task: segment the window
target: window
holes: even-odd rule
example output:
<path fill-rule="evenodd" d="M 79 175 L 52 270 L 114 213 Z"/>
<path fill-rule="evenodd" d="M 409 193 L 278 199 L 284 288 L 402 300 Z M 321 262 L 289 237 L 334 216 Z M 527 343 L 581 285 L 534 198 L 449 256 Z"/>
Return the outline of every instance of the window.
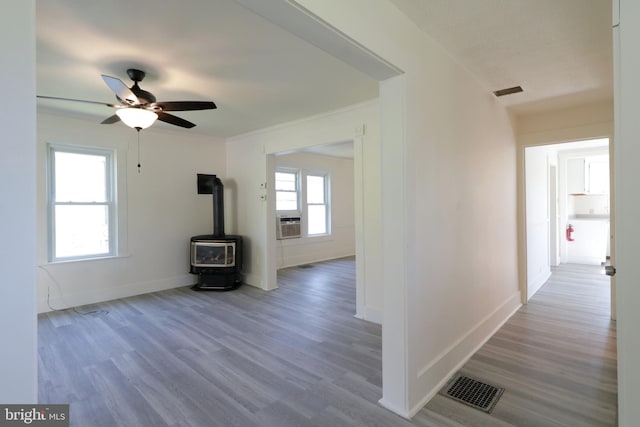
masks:
<path fill-rule="evenodd" d="M 294 170 L 283 170 L 279 169 L 275 174 L 276 206 L 276 211 L 299 211 L 298 195 L 299 193 L 298 180 L 298 172 Z"/>
<path fill-rule="evenodd" d="M 289 168 L 278 168 L 275 173 L 276 210 L 280 216 L 301 215 L 302 224 L 306 224 L 306 236 L 317 236 L 330 234 L 329 185 L 329 178 L 327 174 L 315 173 L 308 173 L 304 170 Z"/>
<path fill-rule="evenodd" d="M 324 175 L 307 175 L 306 180 L 307 217 L 308 235 L 313 235 L 328 234 L 328 206 L 327 201 L 328 197 L 327 184 L 327 177 Z"/>
<path fill-rule="evenodd" d="M 116 222 L 115 191 L 115 177 L 114 150 L 76 147 L 51 144 L 49 148 L 48 214 L 49 218 L 50 260 L 55 261 L 101 257 L 115 255 L 116 242 L 115 226 Z"/>

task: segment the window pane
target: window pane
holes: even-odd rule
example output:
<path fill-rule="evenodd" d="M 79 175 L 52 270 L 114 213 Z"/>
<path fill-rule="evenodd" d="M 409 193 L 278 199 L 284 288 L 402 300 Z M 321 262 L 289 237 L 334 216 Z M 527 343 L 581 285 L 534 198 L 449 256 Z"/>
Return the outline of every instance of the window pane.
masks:
<path fill-rule="evenodd" d="M 276 193 L 276 210 L 289 210 L 293 211 L 298 210 L 297 194 L 296 192 L 278 191 Z"/>
<path fill-rule="evenodd" d="M 61 202 L 106 202 L 106 156 L 83 154 L 64 152 L 55 152 L 55 193 L 56 201 Z"/>
<path fill-rule="evenodd" d="M 275 190 L 297 191 L 296 184 L 296 173 L 275 172 Z"/>
<path fill-rule="evenodd" d="M 307 176 L 307 203 L 312 204 L 321 204 L 325 203 L 325 180 L 323 176 Z"/>
<path fill-rule="evenodd" d="M 61 258 L 88 255 L 97 255 L 109 253 L 109 234 L 108 207 L 104 205 L 72 205 L 55 206 L 55 258 Z"/>
<path fill-rule="evenodd" d="M 326 205 L 308 205 L 308 235 L 319 234 L 324 234 L 327 232 L 326 221 Z"/>

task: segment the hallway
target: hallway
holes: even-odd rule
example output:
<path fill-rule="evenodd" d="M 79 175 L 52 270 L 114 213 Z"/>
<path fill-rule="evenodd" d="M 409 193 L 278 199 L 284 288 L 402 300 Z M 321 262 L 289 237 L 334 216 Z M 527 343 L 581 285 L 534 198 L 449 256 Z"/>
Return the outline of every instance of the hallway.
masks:
<path fill-rule="evenodd" d="M 504 388 L 505 391 L 491 415 L 486 416 L 475 409 L 467 408 L 447 398 L 436 396 L 419 415 L 432 411 L 465 425 L 484 426 L 506 425 L 531 426 L 616 426 L 617 395 L 616 324 L 610 320 L 610 302 L 609 277 L 601 274 L 599 267 L 567 264 L 553 269 L 552 276 L 530 301 L 528 306 L 521 308 L 466 364 L 461 371 L 465 374 Z"/>

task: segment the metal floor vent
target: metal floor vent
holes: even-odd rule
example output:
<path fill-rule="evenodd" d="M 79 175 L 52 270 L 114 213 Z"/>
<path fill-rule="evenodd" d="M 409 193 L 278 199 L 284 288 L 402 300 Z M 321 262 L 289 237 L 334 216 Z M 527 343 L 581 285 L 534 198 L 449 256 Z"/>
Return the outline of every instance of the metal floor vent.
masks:
<path fill-rule="evenodd" d="M 458 374 L 441 390 L 440 394 L 444 395 L 474 408 L 487 412 L 491 412 L 504 391 L 504 388 L 499 388 L 460 374 Z"/>

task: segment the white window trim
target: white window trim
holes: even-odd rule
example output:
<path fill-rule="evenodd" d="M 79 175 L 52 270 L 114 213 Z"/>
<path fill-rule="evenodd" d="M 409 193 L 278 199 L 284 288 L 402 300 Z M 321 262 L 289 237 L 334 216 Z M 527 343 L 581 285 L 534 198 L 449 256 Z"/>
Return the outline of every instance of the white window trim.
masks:
<path fill-rule="evenodd" d="M 117 154 L 115 149 L 108 148 L 84 146 L 58 143 L 48 143 L 47 150 L 47 214 L 48 236 L 48 259 L 49 263 L 89 260 L 116 257 L 118 252 L 118 206 L 117 201 L 116 162 Z M 109 252 L 102 254 L 91 254 L 69 257 L 55 257 L 55 206 L 64 204 L 87 205 L 107 205 L 109 210 Z M 55 165 L 54 152 L 62 152 L 105 156 L 108 162 L 106 182 L 106 201 L 89 203 L 56 203 L 54 191 L 55 187 Z"/>

